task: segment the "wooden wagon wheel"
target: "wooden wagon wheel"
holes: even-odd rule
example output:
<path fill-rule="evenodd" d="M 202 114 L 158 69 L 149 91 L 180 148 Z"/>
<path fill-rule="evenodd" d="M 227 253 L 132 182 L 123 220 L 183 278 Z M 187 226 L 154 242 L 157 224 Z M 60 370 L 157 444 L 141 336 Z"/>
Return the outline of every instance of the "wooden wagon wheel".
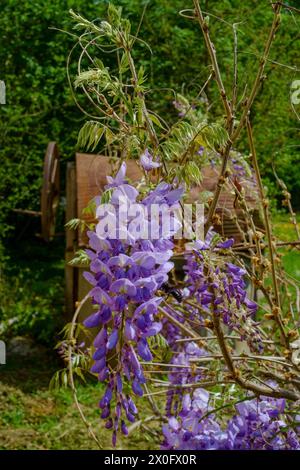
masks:
<path fill-rule="evenodd" d="M 56 142 L 49 142 L 46 152 L 44 161 L 43 178 L 43 182 L 41 196 L 41 219 L 42 237 L 46 242 L 52 239 L 55 233 L 56 216 L 59 199 L 60 182 L 59 167 L 59 151 Z"/>

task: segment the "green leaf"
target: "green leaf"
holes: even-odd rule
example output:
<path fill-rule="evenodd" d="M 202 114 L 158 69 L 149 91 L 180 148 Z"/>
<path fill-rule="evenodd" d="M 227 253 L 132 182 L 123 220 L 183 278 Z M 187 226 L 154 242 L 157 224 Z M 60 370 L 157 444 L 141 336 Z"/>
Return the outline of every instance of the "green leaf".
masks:
<path fill-rule="evenodd" d="M 101 204 L 105 204 L 109 203 L 110 199 L 111 199 L 112 191 L 113 190 L 109 189 L 107 190 L 106 190 L 102 193 L 101 198 Z"/>
<path fill-rule="evenodd" d="M 72 219 L 65 224 L 65 227 L 69 229 L 75 230 L 79 227 L 82 222 L 82 220 L 78 218 L 73 218 L 75 219 Z"/>
<path fill-rule="evenodd" d="M 154 124 L 161 128 L 163 128 L 162 124 L 158 118 L 158 117 L 153 114 L 149 113 L 149 117 Z"/>
<path fill-rule="evenodd" d="M 88 266 L 90 262 L 90 259 L 86 252 L 84 250 L 80 249 L 81 250 L 76 251 L 74 258 L 67 264 L 71 265 L 75 265 Z"/>
<path fill-rule="evenodd" d="M 190 161 L 186 164 L 185 169 L 184 168 L 187 178 L 188 178 L 187 183 L 193 183 L 200 184 L 202 180 L 202 177 L 201 172 L 197 164 L 193 161 Z"/>
<path fill-rule="evenodd" d="M 82 372 L 82 369 L 79 367 L 77 367 L 73 369 L 74 374 L 75 374 L 79 377 L 85 382 L 86 382 L 86 380 Z"/>
<path fill-rule="evenodd" d="M 207 146 L 213 149 L 218 149 L 224 147 L 228 139 L 228 134 L 225 128 L 219 123 L 212 123 L 204 126 L 199 133 L 198 137 L 194 140 L 201 139 L 200 145 L 204 141 Z"/>
<path fill-rule="evenodd" d="M 116 7 L 112 4 L 110 3 L 108 7 L 108 18 L 110 23 L 114 26 L 118 26 L 120 25 L 121 15 L 122 10 L 121 7 Z"/>
<path fill-rule="evenodd" d="M 129 66 L 128 56 L 127 52 L 124 52 L 121 58 L 119 71 L 121 72 L 119 73 L 124 73 L 128 70 Z"/>
<path fill-rule="evenodd" d="M 87 121 L 81 129 L 78 136 L 77 146 L 80 148 L 95 150 L 101 139 L 103 135 L 105 130 L 104 126 L 100 123 L 96 121 Z"/>
<path fill-rule="evenodd" d="M 92 217 L 95 217 L 96 213 L 96 203 L 94 199 L 91 199 L 86 207 L 82 210 L 82 214 L 85 215 Z"/>

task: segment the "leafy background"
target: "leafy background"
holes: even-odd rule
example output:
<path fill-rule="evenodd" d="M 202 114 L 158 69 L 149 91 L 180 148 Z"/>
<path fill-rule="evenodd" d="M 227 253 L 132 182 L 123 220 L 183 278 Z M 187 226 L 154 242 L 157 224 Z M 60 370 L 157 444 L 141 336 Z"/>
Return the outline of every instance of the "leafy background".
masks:
<path fill-rule="evenodd" d="M 90 19 L 104 16 L 108 1 L 100 0 L 17 0 L 0 0 L 0 80 L 5 80 L 7 89 L 7 104 L 0 108 L 0 338 L 10 339 L 18 335 L 31 336 L 36 343 L 45 345 L 32 350 L 32 356 L 25 358 L 11 355 L 6 366 L 1 366 L 0 399 L 1 422 L 0 449 L 58 449 L 94 448 L 79 420 L 69 391 L 49 392 L 48 386 L 53 373 L 61 366 L 52 350 L 63 322 L 64 238 L 59 237 L 47 246 L 34 235 L 40 229 L 37 222 L 13 213 L 14 208 L 39 209 L 39 203 L 44 153 L 49 140 L 57 140 L 62 154 L 62 185 L 67 161 L 73 161 L 78 132 L 84 121 L 84 117 L 74 104 L 67 82 L 66 59 L 74 39 L 52 27 L 72 31 L 72 24 L 67 10 L 71 8 Z M 172 102 L 175 91 L 194 96 L 208 76 L 208 59 L 198 25 L 178 15 L 178 11 L 191 6 L 192 1 L 174 0 L 118 0 L 136 31 L 146 3 L 147 7 L 139 36 L 151 45 L 152 55 L 146 46 L 137 43 L 136 57 L 145 66 L 152 91 L 148 96 L 150 107 L 170 119 L 176 117 Z M 299 211 L 300 169 L 298 153 L 299 125 L 290 105 L 290 87 L 292 80 L 300 78 L 295 70 L 269 63 L 267 69 L 268 78 L 254 106 L 255 133 L 260 161 L 263 165 L 264 179 L 272 195 L 277 193 L 270 163 L 274 161 L 279 175 L 285 180 L 292 192 L 294 205 Z M 200 2 L 204 9 L 220 18 L 210 17 L 210 26 L 226 85 L 231 86 L 233 36 L 231 27 L 219 20 L 238 22 L 240 97 L 246 82 L 252 81 L 272 17 L 269 1 L 256 0 L 220 0 L 216 2 L 208 0 Z M 299 18 L 283 13 L 281 28 L 271 53 L 271 60 L 299 69 Z M 102 393 L 93 383 L 79 389 L 80 400 L 89 419 L 96 425 L 99 419 L 97 411 L 92 405 Z M 124 442 L 124 448 L 153 448 L 153 437 L 137 431 L 129 441 Z M 283 248 L 284 264 L 289 273 L 299 279 L 299 253 Z M 283 240 L 292 238 L 293 234 L 287 216 L 281 214 L 275 218 L 276 234 Z M 211 84 L 208 90 L 212 118 L 223 115 L 218 105 L 216 85 Z M 59 230 L 63 230 L 63 203 L 62 199 Z M 247 143 L 241 135 L 240 149 Z M 299 0 L 288 3 L 299 8 Z M 106 448 L 107 435 L 101 435 Z M 110 57 L 105 61 L 114 67 Z"/>
<path fill-rule="evenodd" d="M 58 241 L 47 250 L 35 239 L 34 255 L 30 250 L 32 240 L 26 248 L 26 239 L 28 219 L 14 213 L 13 208 L 39 209 L 40 192 L 44 154 L 48 140 L 57 140 L 62 156 L 61 180 L 63 186 L 66 162 L 74 159 L 77 136 L 85 118 L 74 103 L 69 89 L 66 72 L 67 55 L 74 43 L 73 38 L 59 30 L 72 31 L 73 24 L 68 13 L 70 7 L 90 19 L 104 17 L 108 2 L 103 0 L 54 0 L 50 2 L 46 0 L 0 0 L 1 13 L 0 20 L 1 43 L 0 52 L 0 79 L 5 80 L 7 91 L 7 104 L 0 107 L 0 260 L 1 267 L 0 288 L 3 295 L 0 317 L 10 320 L 19 311 L 22 328 L 27 325 L 29 331 L 38 331 L 37 335 L 43 339 L 52 338 L 55 322 L 46 322 L 50 312 L 55 311 L 56 298 L 62 299 L 61 281 L 57 273 L 57 263 L 63 266 L 63 240 Z M 163 113 L 164 117 L 171 120 L 176 116 L 173 104 L 174 92 L 182 92 L 190 97 L 195 96 L 207 78 L 209 61 L 198 24 L 179 15 L 180 10 L 191 7 L 192 3 L 180 0 L 117 0 L 132 23 L 132 30 L 137 31 L 144 8 L 147 9 L 138 35 L 149 44 L 152 52 L 141 42 L 136 42 L 136 57 L 147 71 L 151 91 L 148 95 L 150 109 Z M 272 194 L 277 194 L 270 162 L 274 161 L 278 173 L 286 182 L 292 192 L 294 205 L 299 207 L 300 167 L 297 163 L 299 126 L 290 104 L 290 84 L 299 77 L 293 68 L 299 67 L 299 18 L 285 11 L 282 15 L 282 25 L 272 49 L 265 82 L 254 106 L 253 114 L 259 159 L 262 163 L 264 178 Z M 252 82 L 272 18 L 269 2 L 253 1 L 221 0 L 217 2 L 207 0 L 201 3 L 204 10 L 216 15 L 210 18 L 211 35 L 214 41 L 226 86 L 231 87 L 233 38 L 231 23 L 238 22 L 239 76 L 239 98 L 245 85 Z M 212 119 L 222 116 L 215 84 L 211 83 L 207 91 Z M 39 229 L 38 224 L 31 220 L 30 237 Z M 243 134 L 239 146 L 247 151 Z M 105 60 L 113 69 L 115 65 L 108 55 Z M 43 286 L 43 279 L 50 283 L 49 292 Z M 60 216 L 62 232 L 63 198 Z M 29 295 L 33 285 L 36 295 Z M 29 266 L 28 262 L 32 257 L 36 260 Z M 76 56 L 71 71 L 75 71 Z M 22 259 L 27 262 L 23 270 Z M 298 1 L 288 3 L 298 6 Z"/>

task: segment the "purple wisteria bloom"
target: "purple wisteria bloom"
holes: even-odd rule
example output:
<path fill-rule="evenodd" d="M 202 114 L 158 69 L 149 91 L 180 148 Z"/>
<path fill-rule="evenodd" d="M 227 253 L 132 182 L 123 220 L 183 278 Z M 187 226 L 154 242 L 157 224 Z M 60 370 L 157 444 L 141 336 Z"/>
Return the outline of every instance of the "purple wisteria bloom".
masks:
<path fill-rule="evenodd" d="M 160 232 L 161 219 L 156 221 L 161 237 L 144 239 L 127 224 L 121 237 L 110 237 L 110 233 L 104 233 L 98 222 L 95 231 L 88 232 L 90 248 L 86 251 L 90 259 L 90 270 L 83 275 L 92 286 L 90 294 L 95 310 L 84 322 L 85 326 L 90 328 L 99 327 L 99 332 L 94 341 L 93 363 L 91 371 L 98 375 L 99 380 L 106 383 L 106 390 L 100 401 L 101 417 L 106 422 L 105 427 L 113 430 L 112 439 L 115 446 L 118 428 L 125 436 L 128 432 L 125 421 L 134 422 L 137 409 L 133 401 L 124 391 L 123 382 L 129 383 L 135 395 L 142 396 L 145 379 L 140 361 L 152 361 L 152 355 L 149 345 L 149 337 L 157 335 L 162 330 L 162 324 L 158 317 L 158 308 L 162 298 L 156 295 L 162 284 L 168 280 L 168 274 L 174 265 L 170 260 L 173 254 L 173 244 L 171 240 L 174 233 L 174 226 Z M 108 188 L 112 189 L 108 218 L 118 217 L 124 203 L 129 206 L 135 203 L 139 195 L 138 191 L 126 182 L 126 166 L 124 162 L 115 178 L 108 177 Z M 163 203 L 168 209 L 177 204 L 184 191 L 162 183 L 139 203 L 145 208 L 149 207 L 153 201 Z M 151 226 L 152 222 L 145 211 L 144 225 Z M 99 205 L 95 215 L 101 219 L 103 206 Z M 110 405 L 113 399 L 114 406 Z"/>
<path fill-rule="evenodd" d="M 198 150 L 197 153 L 198 155 L 202 156 L 204 152 L 204 150 L 205 150 L 203 146 L 201 145 Z"/>
<path fill-rule="evenodd" d="M 114 178 L 110 176 L 107 176 L 108 186 L 107 184 L 106 188 L 115 188 L 119 186 L 124 184 L 126 181 L 126 177 L 125 179 L 126 173 L 126 163 L 124 162 L 122 162 L 121 166 L 117 174 Z"/>
<path fill-rule="evenodd" d="M 148 149 L 146 149 L 140 158 L 140 163 L 144 170 L 146 171 L 150 171 L 153 169 L 159 168 L 161 165 L 162 164 L 157 161 L 153 161 L 153 157 L 150 153 Z"/>
<path fill-rule="evenodd" d="M 187 275 L 187 287 L 190 293 L 202 307 L 203 311 L 209 313 L 212 308 L 220 317 L 226 326 L 240 334 L 241 340 L 246 340 L 251 350 L 261 353 L 263 348 L 257 322 L 255 322 L 255 316 L 257 309 L 257 304 L 248 298 L 245 279 L 246 271 L 244 268 L 216 257 L 216 264 L 214 268 L 210 269 L 209 276 L 206 269 L 207 263 L 206 259 L 209 257 L 209 264 L 213 267 L 215 255 L 219 249 L 227 249 L 231 247 L 233 243 L 233 238 L 217 244 L 214 247 L 212 234 L 207 234 L 209 235 L 205 241 L 196 241 L 190 251 L 185 254 L 186 263 L 184 268 Z"/>
<path fill-rule="evenodd" d="M 288 410 L 284 399 L 277 399 L 265 397 L 250 399 L 236 405 L 236 414 L 226 422 L 218 415 L 212 413 L 212 409 L 209 405 L 210 394 L 205 390 L 200 388 L 194 391 L 192 398 L 188 393 L 183 397 L 182 405 L 176 417 L 170 417 L 168 424 L 163 425 L 163 434 L 164 438 L 162 449 L 171 450 L 175 449 L 186 450 L 300 450 L 300 437 L 298 431 L 288 427 L 288 421 L 286 417 Z M 293 420 L 290 414 L 289 421 Z"/>

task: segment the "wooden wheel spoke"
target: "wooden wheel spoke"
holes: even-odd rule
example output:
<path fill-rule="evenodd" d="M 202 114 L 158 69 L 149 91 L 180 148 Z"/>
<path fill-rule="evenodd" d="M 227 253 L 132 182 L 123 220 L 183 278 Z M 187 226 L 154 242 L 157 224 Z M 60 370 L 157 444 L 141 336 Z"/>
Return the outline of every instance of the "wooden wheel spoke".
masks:
<path fill-rule="evenodd" d="M 57 144 L 51 141 L 48 145 L 45 156 L 44 164 L 43 181 L 41 200 L 41 210 L 42 214 L 41 218 L 42 226 L 42 236 L 45 241 L 48 241 L 52 239 L 55 233 L 56 214 L 58 205 L 60 185 L 59 176 L 59 154 Z"/>

